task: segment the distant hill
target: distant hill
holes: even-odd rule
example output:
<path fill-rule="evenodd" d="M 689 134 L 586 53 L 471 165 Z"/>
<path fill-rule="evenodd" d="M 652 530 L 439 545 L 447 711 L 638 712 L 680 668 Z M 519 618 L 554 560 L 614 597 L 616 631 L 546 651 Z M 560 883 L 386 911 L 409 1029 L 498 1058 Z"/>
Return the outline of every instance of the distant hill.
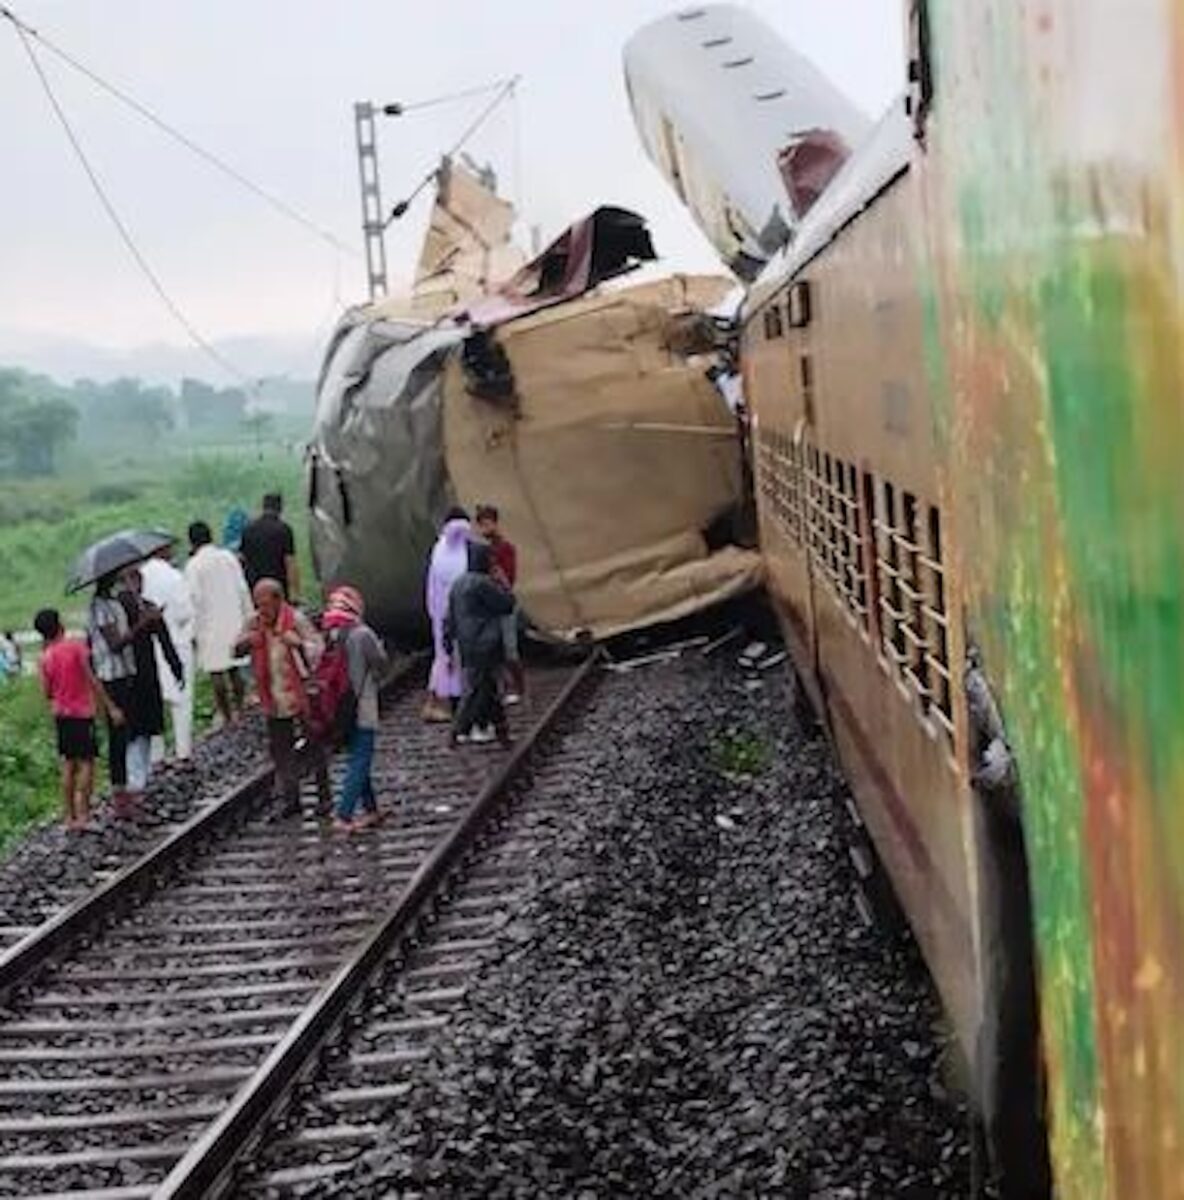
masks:
<path fill-rule="evenodd" d="M 67 382 L 86 377 L 102 383 L 122 377 L 137 377 L 149 383 L 176 387 L 184 377 L 200 379 L 221 387 L 234 382 L 197 348 L 155 342 L 124 350 L 92 345 L 83 339 L 62 335 L 34 333 L 0 325 L 0 363 L 17 366 Z M 247 335 L 215 341 L 216 349 L 254 378 L 285 377 L 295 380 L 316 380 L 324 345 L 316 334 L 287 336 Z"/>

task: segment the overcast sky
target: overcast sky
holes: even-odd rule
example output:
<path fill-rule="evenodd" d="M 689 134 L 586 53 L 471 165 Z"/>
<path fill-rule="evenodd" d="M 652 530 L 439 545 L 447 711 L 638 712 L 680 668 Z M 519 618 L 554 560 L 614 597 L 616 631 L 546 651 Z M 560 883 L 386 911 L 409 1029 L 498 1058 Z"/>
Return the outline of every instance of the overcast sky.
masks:
<path fill-rule="evenodd" d="M 417 99 L 521 72 L 516 119 L 507 105 L 469 147 L 500 170 L 504 187 L 547 238 L 599 202 L 623 204 L 648 216 L 659 253 L 672 269 L 715 270 L 714 254 L 640 150 L 624 96 L 620 48 L 639 24 L 679 7 L 668 0 L 450 0 L 10 0 L 15 11 L 49 38 L 355 246 L 361 241 L 351 106 L 356 99 Z M 209 336 L 305 334 L 326 327 L 338 302 L 360 299 L 365 284 L 360 259 L 335 252 L 281 218 L 46 54 L 45 68 L 112 198 L 163 280 L 200 329 Z M 130 261 L 89 189 L 10 26 L 0 20 L 0 326 L 36 333 L 60 332 L 112 347 L 186 340 Z M 815 62 L 870 115 L 878 115 L 901 86 L 901 0 L 751 0 L 748 6 Z M 384 122 L 379 129 L 384 200 L 391 204 L 426 170 L 483 103 L 473 101 Z M 423 201 L 387 241 L 393 276 L 409 275 L 429 206 Z"/>

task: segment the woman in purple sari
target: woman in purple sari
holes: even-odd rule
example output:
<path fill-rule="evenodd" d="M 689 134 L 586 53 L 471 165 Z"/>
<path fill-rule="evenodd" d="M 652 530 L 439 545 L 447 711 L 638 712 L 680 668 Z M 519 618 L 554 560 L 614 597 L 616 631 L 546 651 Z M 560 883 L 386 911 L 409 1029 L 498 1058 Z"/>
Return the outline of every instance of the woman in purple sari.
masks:
<path fill-rule="evenodd" d="M 451 720 L 451 708 L 462 692 L 462 676 L 459 662 L 447 654 L 444 645 L 444 626 L 452 584 L 467 570 L 467 548 L 470 537 L 470 523 L 463 509 L 453 508 L 448 513 L 430 557 L 426 585 L 426 605 L 432 628 L 434 655 L 428 683 L 428 696 L 423 712 L 424 720 L 443 722 Z"/>

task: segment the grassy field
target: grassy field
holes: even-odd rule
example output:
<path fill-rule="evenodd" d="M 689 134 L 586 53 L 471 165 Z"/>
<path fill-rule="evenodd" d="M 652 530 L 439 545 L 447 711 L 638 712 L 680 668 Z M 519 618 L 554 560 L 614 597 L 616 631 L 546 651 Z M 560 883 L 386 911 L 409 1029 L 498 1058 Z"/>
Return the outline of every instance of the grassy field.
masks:
<path fill-rule="evenodd" d="M 207 520 L 218 538 L 226 515 L 236 504 L 254 514 L 265 491 L 279 490 L 285 495 L 286 515 L 296 533 L 304 580 L 311 580 L 302 467 L 299 458 L 279 451 L 203 451 L 146 461 L 82 465 L 60 479 L 0 482 L 0 629 L 28 630 L 38 607 L 57 606 L 73 628 L 83 625 L 87 593 L 66 598 L 63 583 L 74 557 L 91 541 L 125 527 L 164 528 L 181 538 L 177 563 L 183 564 L 185 531 L 191 520 Z M 0 854 L 29 826 L 59 816 L 58 772 L 52 723 L 35 677 L 0 682 Z M 207 681 L 201 678 L 195 700 L 198 730 L 206 727 L 213 712 Z"/>
<path fill-rule="evenodd" d="M 66 598 L 63 585 L 73 559 L 86 545 L 104 535 L 125 527 L 164 528 L 182 539 L 180 559 L 184 557 L 185 530 L 192 520 L 206 519 L 218 538 L 226 515 L 236 504 L 255 514 L 264 491 L 279 490 L 285 494 L 288 519 L 296 531 L 304 578 L 311 580 L 302 466 L 298 458 L 286 454 L 198 455 L 160 459 L 154 462 L 107 468 L 99 479 L 70 477 L 45 481 L 7 481 L 0 485 L 0 628 L 30 629 L 33 614 L 42 606 L 58 606 L 67 614 L 82 614 L 86 596 Z"/>
<path fill-rule="evenodd" d="M 58 768 L 52 728 L 36 679 L 25 678 L 0 682 L 0 854 L 30 825 L 57 817 L 59 812 Z"/>

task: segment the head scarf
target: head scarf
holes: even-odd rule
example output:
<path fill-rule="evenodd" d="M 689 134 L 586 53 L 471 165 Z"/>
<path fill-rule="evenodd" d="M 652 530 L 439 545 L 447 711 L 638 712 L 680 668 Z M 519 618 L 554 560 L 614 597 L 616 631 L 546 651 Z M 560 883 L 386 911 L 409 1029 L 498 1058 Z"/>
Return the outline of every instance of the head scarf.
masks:
<path fill-rule="evenodd" d="M 333 589 L 329 594 L 327 606 L 323 619 L 323 625 L 327 628 L 340 628 L 354 625 L 361 621 L 364 613 L 364 599 L 357 589 L 348 585 L 342 585 Z"/>
<path fill-rule="evenodd" d="M 426 602 L 429 615 L 433 620 L 442 622 L 447 610 L 448 598 L 452 585 L 468 568 L 467 546 L 470 534 L 470 525 L 467 519 L 453 518 L 445 523 L 432 552 L 427 579 Z"/>
<path fill-rule="evenodd" d="M 222 539 L 223 546 L 235 552 L 240 551 L 243 531 L 249 522 L 249 515 L 242 507 L 233 507 L 227 515 L 223 528 Z"/>

